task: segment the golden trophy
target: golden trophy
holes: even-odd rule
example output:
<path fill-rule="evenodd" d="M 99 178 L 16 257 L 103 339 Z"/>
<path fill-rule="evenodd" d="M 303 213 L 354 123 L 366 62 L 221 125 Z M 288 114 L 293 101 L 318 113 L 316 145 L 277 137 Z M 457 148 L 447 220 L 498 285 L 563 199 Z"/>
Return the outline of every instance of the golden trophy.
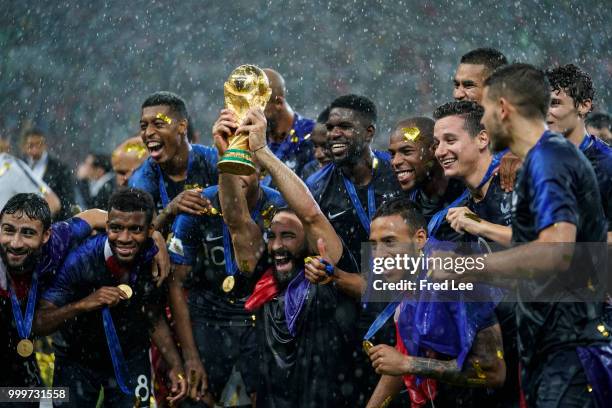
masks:
<path fill-rule="evenodd" d="M 225 107 L 231 110 L 236 114 L 238 122 L 242 122 L 250 108 L 257 107 L 264 109 L 271 95 L 271 90 L 268 79 L 263 70 L 253 65 L 241 65 L 232 71 L 228 79 L 224 84 L 224 91 Z M 230 136 L 228 141 L 229 145 L 223 156 L 219 159 L 218 167 L 221 172 L 237 175 L 251 175 L 255 170 L 248 142 L 248 135 L 244 134 Z"/>

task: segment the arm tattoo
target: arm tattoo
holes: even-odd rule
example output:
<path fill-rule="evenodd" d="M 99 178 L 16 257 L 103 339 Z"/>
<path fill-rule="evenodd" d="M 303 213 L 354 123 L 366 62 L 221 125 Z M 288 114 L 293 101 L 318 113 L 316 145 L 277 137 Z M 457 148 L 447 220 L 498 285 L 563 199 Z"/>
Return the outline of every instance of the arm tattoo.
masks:
<path fill-rule="evenodd" d="M 430 358 L 410 357 L 410 374 L 435 379 L 458 386 L 493 386 L 491 377 L 499 377 L 500 358 L 502 347 L 501 333 L 498 323 L 480 331 L 477 335 L 470 351 L 465 361 L 463 369 L 459 368 L 456 360 L 439 360 Z"/>

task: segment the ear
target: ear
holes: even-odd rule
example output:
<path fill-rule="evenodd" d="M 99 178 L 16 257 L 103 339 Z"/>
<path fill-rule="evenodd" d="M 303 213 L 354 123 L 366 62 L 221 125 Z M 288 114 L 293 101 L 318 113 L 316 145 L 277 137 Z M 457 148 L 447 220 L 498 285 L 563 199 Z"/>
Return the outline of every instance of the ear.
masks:
<path fill-rule="evenodd" d="M 185 135 L 185 137 L 187 136 L 188 122 L 188 120 L 186 119 L 182 119 L 178 121 L 178 133 L 181 135 Z"/>
<path fill-rule="evenodd" d="M 48 228 L 47 230 L 43 232 L 42 241 L 42 243 L 43 245 L 47 243 L 50 238 L 51 234 L 51 228 Z"/>
<path fill-rule="evenodd" d="M 374 138 L 375 133 L 376 129 L 374 124 L 370 124 L 370 125 L 366 127 L 366 139 L 368 143 L 371 143 Z"/>
<path fill-rule="evenodd" d="M 490 143 L 490 139 L 488 133 L 485 129 L 483 129 L 476 135 L 478 146 L 480 150 L 488 149 L 489 143 Z"/>
<path fill-rule="evenodd" d="M 151 223 L 148 228 L 148 235 L 150 238 L 153 234 L 155 230 L 153 223 Z"/>
<path fill-rule="evenodd" d="M 515 110 L 514 108 L 509 102 L 506 98 L 501 97 L 498 102 L 500 109 L 500 118 L 502 121 L 508 119 L 511 112 Z"/>
<path fill-rule="evenodd" d="M 588 113 L 592 110 L 593 104 L 592 105 L 592 100 L 588 99 L 578 105 L 577 110 L 580 117 L 584 119 Z"/>
<path fill-rule="evenodd" d="M 424 228 L 420 228 L 415 232 L 414 237 L 414 241 L 416 242 L 418 250 L 422 250 L 423 249 L 427 240 L 427 233 L 425 229 Z"/>
<path fill-rule="evenodd" d="M 279 109 L 283 107 L 285 103 L 285 99 L 284 96 L 276 96 L 274 101 L 274 105 Z"/>

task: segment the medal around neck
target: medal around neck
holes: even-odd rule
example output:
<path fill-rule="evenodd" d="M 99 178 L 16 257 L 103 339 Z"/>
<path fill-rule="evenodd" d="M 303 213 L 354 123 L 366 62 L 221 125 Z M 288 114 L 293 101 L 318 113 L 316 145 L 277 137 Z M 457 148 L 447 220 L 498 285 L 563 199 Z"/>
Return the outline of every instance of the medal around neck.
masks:
<path fill-rule="evenodd" d="M 27 339 L 23 339 L 18 342 L 17 347 L 17 352 L 21 357 L 26 358 L 32 355 L 34 348 L 33 342 L 31 340 Z"/>
<path fill-rule="evenodd" d="M 247 64 L 240 66 L 233 70 L 224 86 L 225 107 L 233 111 L 236 115 L 239 123 L 243 121 L 249 109 L 255 107 L 264 109 L 271 95 L 271 90 L 268 79 L 263 70 L 254 65 Z M 252 155 L 249 150 L 248 135 L 240 134 L 229 137 L 229 147 L 219 161 L 218 167 L 221 172 L 237 175 L 250 175 L 256 170 L 252 160 Z"/>
<path fill-rule="evenodd" d="M 132 297 L 133 293 L 133 291 L 129 285 L 125 284 L 121 284 L 117 286 L 118 288 L 119 289 L 125 293 L 128 299 L 129 299 Z"/>
<path fill-rule="evenodd" d="M 228 293 L 234 288 L 235 284 L 235 279 L 233 275 L 230 275 L 225 278 L 222 284 L 222 288 L 224 292 Z"/>

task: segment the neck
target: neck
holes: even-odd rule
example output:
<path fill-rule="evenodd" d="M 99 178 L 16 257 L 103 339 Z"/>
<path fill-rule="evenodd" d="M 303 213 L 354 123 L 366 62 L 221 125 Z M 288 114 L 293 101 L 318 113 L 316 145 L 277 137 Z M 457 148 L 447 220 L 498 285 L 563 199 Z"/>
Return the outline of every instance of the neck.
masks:
<path fill-rule="evenodd" d="M 587 131 L 583 121 L 579 120 L 578 124 L 570 133 L 567 137 L 577 148 L 581 144 L 584 138 L 587 133 Z"/>
<path fill-rule="evenodd" d="M 430 174 L 430 176 L 422 191 L 424 192 L 427 197 L 431 198 L 441 196 L 445 193 L 448 186 L 449 179 L 446 177 L 444 175 L 443 169 L 436 163 L 435 163 Z"/>
<path fill-rule="evenodd" d="M 189 155 L 189 147 L 186 142 L 181 144 L 176 155 L 174 155 L 171 159 L 164 163 L 160 164 L 160 166 L 167 175 L 172 178 L 182 179 L 186 178 L 187 174 L 188 163 Z"/>
<path fill-rule="evenodd" d="M 294 118 L 294 113 L 291 107 L 287 103 L 284 110 L 280 113 L 277 124 L 276 129 L 271 133 L 270 138 L 273 142 L 279 143 L 283 141 L 287 136 L 293 126 Z"/>
<path fill-rule="evenodd" d="M 477 199 L 484 197 L 490 183 L 488 182 L 478 189 L 478 187 L 485 175 L 492 161 L 492 156 L 488 150 L 481 154 L 470 170 L 468 175 L 463 179 L 472 196 Z"/>
<path fill-rule="evenodd" d="M 341 167 L 342 173 L 352 181 L 355 185 L 360 186 L 368 185 L 372 178 L 372 172 L 373 162 L 371 149 L 368 147 L 358 161 Z"/>
<path fill-rule="evenodd" d="M 538 141 L 546 129 L 546 126 L 543 120 L 524 119 L 520 118 L 518 124 L 512 128 L 512 141 L 509 146 L 510 150 L 522 160 L 524 160 L 531 149 Z"/>

